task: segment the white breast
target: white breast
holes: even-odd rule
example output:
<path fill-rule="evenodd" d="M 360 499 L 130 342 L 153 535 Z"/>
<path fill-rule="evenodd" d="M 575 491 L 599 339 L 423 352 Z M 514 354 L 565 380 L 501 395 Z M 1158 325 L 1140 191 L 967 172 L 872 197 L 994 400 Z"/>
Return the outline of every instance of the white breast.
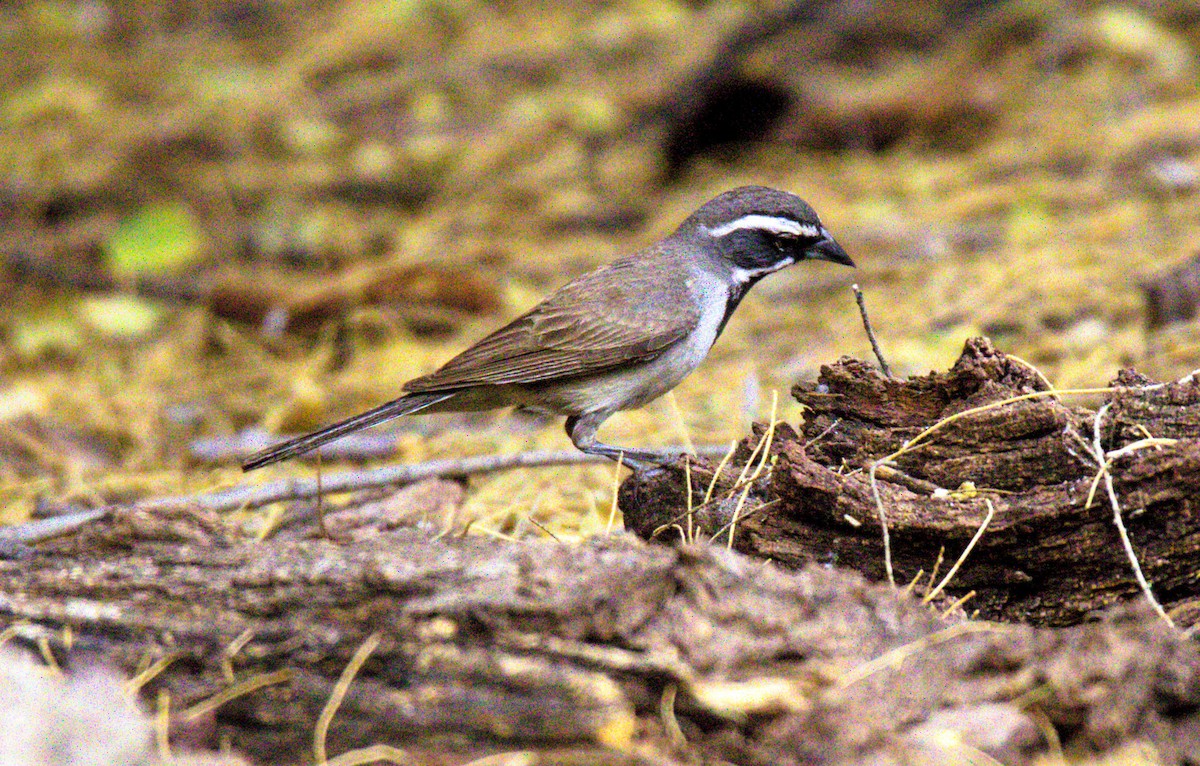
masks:
<path fill-rule="evenodd" d="M 672 388 L 703 361 L 716 340 L 725 312 L 728 295 L 728 285 L 723 281 L 705 272 L 698 272 L 688 284 L 694 300 L 699 300 L 703 310 L 695 331 L 672 351 L 678 353 L 679 359 L 674 363 L 683 368 L 681 373 L 671 386 Z"/>

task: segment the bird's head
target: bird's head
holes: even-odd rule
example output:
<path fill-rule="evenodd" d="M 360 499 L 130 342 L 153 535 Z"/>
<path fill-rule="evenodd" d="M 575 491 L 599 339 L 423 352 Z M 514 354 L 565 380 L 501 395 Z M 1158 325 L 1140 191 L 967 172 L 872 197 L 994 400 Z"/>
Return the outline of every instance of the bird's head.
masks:
<path fill-rule="evenodd" d="M 681 225 L 679 233 L 700 242 L 705 250 L 728 264 L 735 282 L 750 284 L 768 274 L 804 260 L 822 260 L 853 267 L 853 261 L 828 232 L 811 206 L 793 194 L 761 186 L 744 186 L 723 193 L 703 205 Z"/>

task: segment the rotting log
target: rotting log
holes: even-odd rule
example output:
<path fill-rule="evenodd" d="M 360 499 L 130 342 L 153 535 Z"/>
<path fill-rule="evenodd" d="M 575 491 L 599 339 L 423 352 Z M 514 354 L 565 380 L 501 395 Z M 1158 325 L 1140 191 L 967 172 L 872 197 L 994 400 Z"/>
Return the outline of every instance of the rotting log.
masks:
<path fill-rule="evenodd" d="M 1071 397 L 1052 395 L 1045 380 L 1026 365 L 999 353 L 985 339 L 972 339 L 951 371 L 906 380 L 886 379 L 867 364 L 849 358 L 822 369 L 818 382 L 797 384 L 792 393 L 807 411 L 799 431 L 779 424 L 768 447 L 772 467 L 753 482 L 738 482 L 739 471 L 764 433 L 760 425 L 713 483 L 713 462 L 694 462 L 690 494 L 682 465 L 628 478 L 619 496 L 627 527 L 648 538 L 692 536 L 727 540 L 732 525 L 735 549 L 791 567 L 817 562 L 850 567 L 878 581 L 886 575 L 879 506 L 888 524 L 896 580 L 903 584 L 956 560 L 993 509 L 991 521 L 944 593 L 952 600 L 972 594 L 967 607 L 987 619 L 1055 625 L 1074 624 L 1103 607 L 1141 597 L 1094 451 L 1097 420 L 1103 453 L 1142 443 L 1112 459 L 1108 470 L 1132 547 L 1155 594 L 1181 626 L 1200 622 L 1200 376 L 1158 385 L 1130 370 L 1121 373 L 1095 410 L 1071 405 Z M 878 464 L 923 431 L 949 417 L 956 417 L 883 466 Z M 1030 398 L 988 409 L 986 405 L 1025 395 Z M 869 472 L 873 463 L 879 500 L 877 504 Z"/>
<path fill-rule="evenodd" d="M 171 743 L 211 751 L 224 742 L 256 763 L 312 762 L 316 739 L 330 756 L 377 743 L 402 749 L 407 764 L 448 764 L 519 750 L 544 763 L 728 762 L 738 764 L 953 763 L 967 747 L 1007 764 L 1023 764 L 1059 743 L 1089 751 L 1148 741 L 1164 763 L 1200 763 L 1200 650 L 1141 603 L 1115 535 L 1102 483 L 1093 506 L 1084 507 L 1097 468 L 1087 456 L 1098 414 L 1047 395 L 959 417 L 877 473 L 900 577 L 931 566 L 942 545 L 953 559 L 993 505 L 996 515 L 949 589 L 951 599 L 973 590 L 979 612 L 1007 620 L 1069 622 L 1120 599 L 1090 622 L 1058 628 L 966 621 L 833 564 L 855 566 L 878 580 L 883 574 L 876 510 L 865 464 L 888 455 L 935 422 L 1011 396 L 1046 391 L 1036 373 L 974 340 L 951 372 L 908 381 L 884 380 L 861 362 L 842 361 L 796 392 L 812 411 L 800 434 L 781 424 L 747 441 L 708 491 L 714 466 L 694 465 L 690 498 L 682 467 L 634 476 L 621 489 L 627 523 L 649 536 L 732 537 L 736 548 L 774 560 L 767 563 L 715 545 L 656 546 L 622 535 L 578 545 L 442 537 L 381 518 L 373 535 L 338 516 L 363 512 L 353 503 L 328 518 L 333 541 L 300 534 L 248 541 L 217 512 L 181 503 L 120 507 L 70 536 L 44 541 L 22 560 L 0 560 L 0 642 L 75 674 L 99 664 L 135 679 L 146 708 L 166 699 Z M 1179 624 L 1191 624 L 1200 473 L 1195 438 L 1197 382 L 1158 385 L 1124 372 L 1099 424 L 1103 451 L 1144 444 L 1112 461 L 1114 485 L 1143 568 Z M 325 737 L 317 737 L 323 710 L 344 692 Z M 448 489 L 437 482 L 401 489 L 435 495 Z M 771 434 L 765 458 L 751 454 Z"/>
<path fill-rule="evenodd" d="M 462 763 L 497 752 L 528 751 L 536 763 L 628 763 L 723 762 L 748 764 L 956 762 L 964 745 L 1007 764 L 1023 764 L 1047 748 L 1047 725 L 1069 747 L 1102 750 L 1133 741 L 1151 742 L 1167 764 L 1200 759 L 1200 651 L 1139 604 L 1109 612 L 1101 620 L 1063 629 L 945 620 L 915 600 L 841 569 L 812 566 L 794 572 L 712 546 L 659 546 L 618 535 L 575 546 L 550 542 L 512 543 L 479 538 L 438 539 L 411 527 L 345 543 L 314 539 L 241 541 L 211 512 L 177 509 L 167 513 L 121 511 L 72 537 L 44 543 L 24 561 L 0 561 L 0 617 L 8 644 L 54 660 L 69 673 L 100 664 L 140 677 L 142 698 L 150 703 L 169 694 L 172 742 L 210 750 L 223 741 L 258 764 L 311 761 L 316 722 L 355 653 L 365 660 L 350 680 L 325 740 L 329 756 L 378 742 L 401 748 L 410 764 Z"/>

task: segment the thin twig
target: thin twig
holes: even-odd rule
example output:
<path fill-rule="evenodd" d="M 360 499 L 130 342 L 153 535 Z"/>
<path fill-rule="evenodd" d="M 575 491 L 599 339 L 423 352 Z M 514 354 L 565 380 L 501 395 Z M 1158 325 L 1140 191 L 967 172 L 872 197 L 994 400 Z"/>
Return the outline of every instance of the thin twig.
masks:
<path fill-rule="evenodd" d="M 19 555 L 24 544 L 40 542 L 73 532 L 84 524 L 106 517 L 112 508 L 107 507 L 72 512 L 48 518 L 35 520 L 0 528 L 0 548 L 12 548 L 6 553 Z"/>
<path fill-rule="evenodd" d="M 838 417 L 833 420 L 829 425 L 813 438 L 805 442 L 802 449 L 806 450 L 820 441 L 832 432 L 837 426 L 841 424 L 842 418 Z"/>
<path fill-rule="evenodd" d="M 880 523 L 884 553 L 885 572 L 889 583 L 892 588 L 896 587 L 889 531 L 885 508 L 879 491 L 876 473 L 879 467 L 884 464 L 884 461 L 876 461 L 870 464 L 869 473 L 869 481 L 872 494 L 876 506 L 877 514 Z"/>
<path fill-rule="evenodd" d="M 526 514 L 524 518 L 532 524 L 542 531 L 556 542 L 561 542 L 561 540 L 550 530 L 535 519 L 530 515 Z"/>
<path fill-rule="evenodd" d="M 606 463 L 609 458 L 573 451 L 538 450 L 504 455 L 491 455 L 454 459 L 441 459 L 414 464 L 349 471 L 322 477 L 321 482 L 297 478 L 277 480 L 260 484 L 240 484 L 226 489 L 189 495 L 150 498 L 126 505 L 113 505 L 0 528 L 0 556 L 7 547 L 15 548 L 74 532 L 85 524 L 102 519 L 121 509 L 156 511 L 198 508 L 219 513 L 242 509 L 251 509 L 278 502 L 311 499 L 320 495 L 359 491 L 374 488 L 409 484 L 432 478 L 460 478 L 514 469 Z M 729 448 L 722 446 L 697 447 L 696 454 L 701 457 L 721 457 Z"/>
<path fill-rule="evenodd" d="M 322 464 L 320 452 L 318 451 L 316 457 L 316 474 L 315 479 L 316 483 L 317 503 L 316 512 L 319 530 L 322 537 L 327 540 L 333 540 L 326 522 L 326 516 L 324 508 L 324 497 L 322 481 Z"/>
<path fill-rule="evenodd" d="M 856 282 L 852 287 L 866 333 L 884 376 L 890 379 L 894 377 L 882 353 L 868 315 L 863 292 Z"/>
<path fill-rule="evenodd" d="M 1099 467 L 1099 471 L 1103 478 L 1113 512 L 1113 518 L 1127 556 L 1130 562 L 1136 579 L 1147 601 L 1168 626 L 1175 629 L 1175 624 L 1154 596 L 1150 585 L 1145 577 L 1123 521 L 1122 514 L 1109 465 L 1104 452 L 1102 442 L 1101 423 L 1112 403 L 1106 403 L 1096 413 L 1093 428 L 1093 455 Z"/>

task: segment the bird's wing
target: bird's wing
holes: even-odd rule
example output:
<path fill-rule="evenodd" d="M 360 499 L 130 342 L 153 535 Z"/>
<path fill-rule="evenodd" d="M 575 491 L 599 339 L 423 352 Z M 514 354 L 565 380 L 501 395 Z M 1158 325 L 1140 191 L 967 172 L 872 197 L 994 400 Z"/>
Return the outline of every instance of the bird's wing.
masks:
<path fill-rule="evenodd" d="M 478 385 L 530 384 L 601 372 L 623 365 L 649 361 L 686 336 L 699 321 L 700 310 L 691 299 L 681 299 L 675 291 L 684 287 L 684 274 L 669 273 L 645 274 L 632 259 L 624 259 L 585 275 L 565 285 L 532 310 L 473 345 L 432 374 L 409 381 L 403 388 L 410 392 L 424 392 Z M 637 258 L 654 257 L 654 252 L 643 253 Z"/>

